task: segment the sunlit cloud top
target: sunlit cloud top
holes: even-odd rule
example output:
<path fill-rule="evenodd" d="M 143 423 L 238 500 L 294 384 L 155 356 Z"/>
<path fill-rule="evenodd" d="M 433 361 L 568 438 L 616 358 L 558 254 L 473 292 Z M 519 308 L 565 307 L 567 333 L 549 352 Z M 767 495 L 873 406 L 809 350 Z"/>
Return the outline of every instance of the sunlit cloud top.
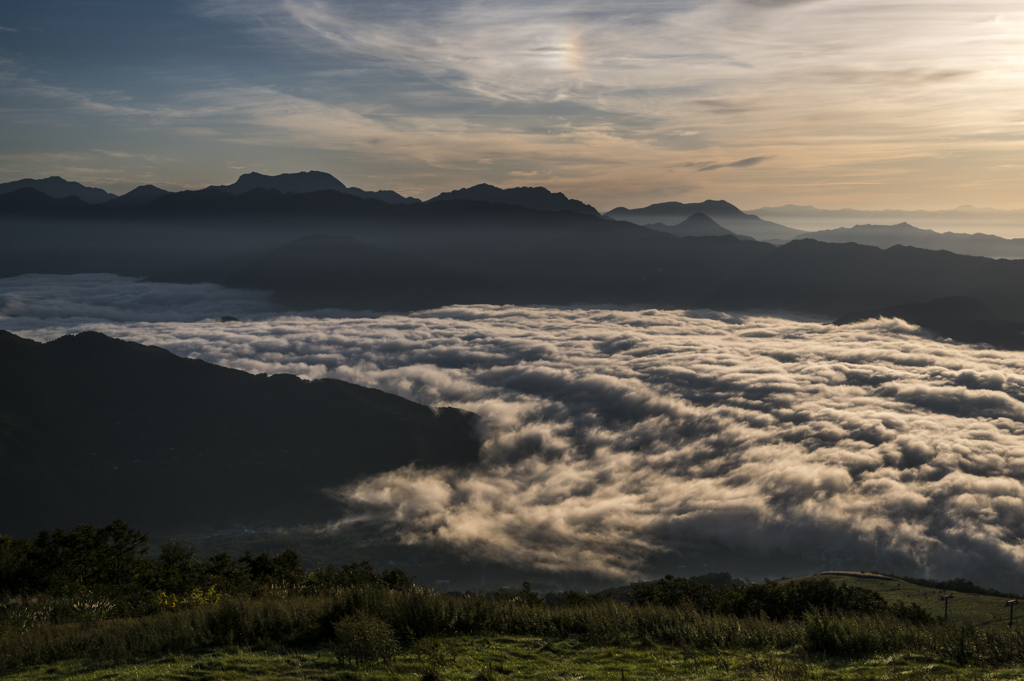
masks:
<path fill-rule="evenodd" d="M 542 184 L 607 209 L 666 200 L 727 199 L 745 208 L 798 202 L 833 208 L 946 208 L 967 203 L 1019 209 L 1024 160 L 1024 7 L 1017 1 L 743 0 L 615 2 L 331 2 L 320 0 L 210 0 L 187 3 L 27 3 L 0 11 L 0 125 L 10 132 L 0 140 L 0 180 L 55 174 L 121 191 L 149 181 L 170 188 L 230 182 L 242 171 L 283 172 L 320 168 L 364 189 L 388 188 L 425 198 L 444 190 L 486 181 L 503 187 Z"/>

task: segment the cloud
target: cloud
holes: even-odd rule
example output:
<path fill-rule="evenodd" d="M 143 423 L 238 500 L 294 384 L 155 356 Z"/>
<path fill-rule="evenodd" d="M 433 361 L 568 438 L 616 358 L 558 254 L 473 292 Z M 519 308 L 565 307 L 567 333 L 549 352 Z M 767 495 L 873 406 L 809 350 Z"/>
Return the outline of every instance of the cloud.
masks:
<path fill-rule="evenodd" d="M 108 274 L 55 275 L 30 274 L 0 279 L 0 317 L 6 330 L 37 327 L 44 320 L 55 320 L 62 324 L 76 324 L 99 320 L 121 322 L 190 321 L 228 316 L 244 318 L 279 313 L 282 308 L 270 303 L 270 292 L 226 288 L 215 284 L 172 284 L 145 282 Z"/>
<path fill-rule="evenodd" d="M 625 204 L 643 190 L 662 200 L 677 199 L 675 172 L 687 176 L 731 166 L 693 162 L 702 157 L 779 158 L 770 172 L 728 186 L 734 202 L 774 201 L 779 191 L 806 196 L 801 201 L 850 201 L 941 204 L 964 156 L 994 170 L 1013 156 L 1016 112 L 1001 83 L 1021 80 L 1017 38 L 1024 17 L 1018 4 L 1004 0 L 968 4 L 946 1 L 928 4 L 841 1 L 719 0 L 710 2 L 568 3 L 470 1 L 447 3 L 326 3 L 313 0 L 207 0 L 206 15 L 242 28 L 277 51 L 308 53 L 384 87 L 367 87 L 363 79 L 344 89 L 382 124 L 407 121 L 406 130 L 394 130 L 380 146 L 452 173 L 451 183 L 509 182 L 515 172 L 542 170 L 548 184 L 604 208 Z M 987 186 L 991 202 L 1013 204 L 1013 174 L 992 170 L 999 182 L 969 178 L 972 194 Z M 599 114 L 547 116 L 542 107 L 556 102 Z M 537 110 L 514 117 L 497 115 L 506 105 L 535 106 Z M 680 149 L 680 131 L 701 129 L 701 138 Z M 405 181 L 436 184 L 413 193 L 438 193 L 440 176 Z M 980 141 L 977 130 L 1001 131 L 1003 140 Z M 879 177 L 891 177 L 892 195 L 879 196 Z M 479 156 L 498 160 L 480 177 Z M 721 193 L 708 174 L 701 175 L 705 191 Z M 315 121 L 324 137 L 332 136 L 327 117 Z"/>
<path fill-rule="evenodd" d="M 698 169 L 700 172 L 732 167 L 748 167 L 756 165 L 771 158 L 770 156 L 761 156 L 757 157 L 753 157 L 740 160 L 729 163 L 704 165 Z"/>
<path fill-rule="evenodd" d="M 89 279 L 66 278 L 64 291 L 78 290 L 68 313 L 112 311 L 113 321 L 64 319 L 42 300 L 42 283 L 20 312 L 44 316 L 1 319 L 0 326 L 40 340 L 87 328 L 253 372 L 289 372 L 311 379 L 334 377 L 402 395 L 422 403 L 463 407 L 481 414 L 484 443 L 480 464 L 466 469 L 399 469 L 329 492 L 353 514 L 391 525 L 410 544 L 443 544 L 475 557 L 553 570 L 583 570 L 620 578 L 634 577 L 646 561 L 682 547 L 720 547 L 762 556 L 775 552 L 836 557 L 852 567 L 897 570 L 909 564 L 932 576 L 963 575 L 1013 585 L 1024 563 L 1020 529 L 1024 524 L 1024 355 L 938 341 L 916 327 L 890 319 L 839 327 L 799 320 L 697 311 L 530 308 L 506 306 L 461 306 L 403 316 L 360 317 L 271 315 L 255 300 L 230 303 L 263 310 L 245 322 L 229 324 L 197 319 L 202 309 L 229 309 L 227 292 L 127 281 L 119 301 L 133 298 L 139 310 L 134 319 L 125 304 L 106 305 L 118 283 L 110 278 L 95 302 L 88 301 Z M 210 296 L 207 308 L 197 307 L 200 290 Z"/>
<path fill-rule="evenodd" d="M 71 69 L 35 70 L 51 43 L 39 43 L 15 61 L 0 59 L 0 85 L 5 101 L 0 126 L 19 131 L 21 164 L 2 164 L 6 179 L 77 171 L 26 155 L 44 137 L 48 149 L 83 152 L 83 140 L 118 139 L 124 150 L 160 160 L 104 158 L 89 165 L 118 164 L 117 185 L 130 189 L 129 163 L 148 181 L 198 187 L 230 181 L 220 171 L 224 157 L 236 159 L 247 169 L 274 173 L 319 168 L 365 188 L 387 188 L 422 197 L 480 182 L 511 186 L 519 173 L 537 172 L 547 186 L 602 208 L 678 199 L 682 186 L 744 205 L 772 205 L 783 191 L 793 201 L 831 205 L 942 205 L 951 200 L 1009 206 L 1017 203 L 1020 107 L 1007 94 L 1024 74 L 1018 50 L 1024 11 L 1012 0 L 918 3 L 842 0 L 807 2 L 720 0 L 561 3 L 478 0 L 427 3 L 301 0 L 204 0 L 177 17 L 216 50 L 168 60 L 181 46 L 172 41 L 136 47 L 123 23 L 98 22 L 90 38 L 98 46 L 75 57 L 98 78 L 84 84 Z M 96 17 L 77 5 L 51 34 L 52 45 L 77 44 L 72 27 Z M 771 166 L 726 175 L 700 171 L 728 167 L 707 159 L 747 159 L 775 157 Z M 120 76 L 106 68 L 107 45 L 125 45 Z M 149 6 L 122 22 L 166 23 Z"/>
<path fill-rule="evenodd" d="M 740 4 L 748 5 L 760 8 L 771 9 L 781 8 L 813 2 L 819 2 L 822 0 L 740 0 Z"/>

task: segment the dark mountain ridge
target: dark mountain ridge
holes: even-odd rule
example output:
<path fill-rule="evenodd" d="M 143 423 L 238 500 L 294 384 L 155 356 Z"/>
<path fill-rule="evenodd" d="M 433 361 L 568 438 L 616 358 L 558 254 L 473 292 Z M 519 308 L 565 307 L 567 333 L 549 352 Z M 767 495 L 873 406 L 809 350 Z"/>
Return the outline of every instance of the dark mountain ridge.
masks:
<path fill-rule="evenodd" d="M 601 215 L 594 207 L 577 200 L 568 198 L 563 193 L 554 193 L 543 187 L 522 187 L 503 189 L 487 184 L 479 184 L 472 187 L 446 192 L 432 198 L 428 202 L 460 200 L 465 201 L 481 201 L 490 203 L 519 206 L 536 210 L 555 211 L 566 210 L 594 216 Z"/>
<path fill-rule="evenodd" d="M 917 303 L 948 297 L 977 297 L 1007 319 L 1024 321 L 1024 261 L 990 259 L 901 246 L 884 249 L 856 244 L 831 244 L 805 239 L 780 246 L 740 275 L 718 289 L 709 301 L 713 305 L 763 309 L 782 308 L 838 316 L 854 311 Z"/>
<path fill-rule="evenodd" d="M 604 214 L 610 217 L 628 219 L 628 216 L 636 217 L 673 216 L 684 218 L 695 213 L 701 213 L 711 216 L 744 218 L 746 214 L 731 203 L 723 200 L 707 200 L 697 203 L 666 202 L 654 204 L 638 209 L 628 209 L 624 207 L 618 207 Z"/>
<path fill-rule="evenodd" d="M 870 319 L 889 318 L 898 318 L 927 329 L 943 337 L 966 343 L 985 343 L 1001 348 L 1013 350 L 1024 350 L 1024 322 L 1008 320 L 1002 317 L 986 303 L 976 298 L 954 296 L 936 299 L 927 302 L 892 306 L 878 309 L 849 313 L 841 316 L 834 323 L 840 326 Z"/>
<path fill-rule="evenodd" d="M 151 185 L 142 185 L 128 192 L 105 203 L 108 206 L 133 206 L 146 204 L 160 197 L 172 193 Z"/>
<path fill-rule="evenodd" d="M 0 184 L 0 195 L 7 194 L 21 189 L 30 188 L 56 199 L 61 199 L 71 196 L 76 197 L 87 203 L 94 204 L 102 203 L 117 197 L 115 195 L 99 188 L 87 187 L 77 182 L 68 181 L 55 175 L 44 179 L 24 179 Z"/>
<path fill-rule="evenodd" d="M 256 189 L 270 189 L 285 193 L 307 193 L 331 190 L 363 198 L 374 199 L 393 204 L 412 203 L 420 203 L 419 199 L 403 196 L 391 190 L 367 191 L 354 187 L 347 186 L 328 173 L 317 171 L 306 171 L 295 173 L 287 173 L 274 176 L 269 176 L 254 172 L 243 174 L 233 185 L 213 186 L 209 188 L 237 195 L 246 193 Z"/>
<path fill-rule="evenodd" d="M 87 332 L 42 344 L 0 331 L 0 522 L 0 533 L 28 535 L 43 527 L 68 527 L 78 523 L 106 524 L 116 517 L 159 534 L 222 529 L 238 524 L 272 526 L 320 522 L 336 518 L 340 507 L 320 490 L 414 462 L 424 466 L 475 463 L 478 449 L 472 414 L 453 409 L 434 410 L 393 395 L 335 380 L 305 381 L 290 375 L 255 375 L 173 355 L 168 351 Z"/>

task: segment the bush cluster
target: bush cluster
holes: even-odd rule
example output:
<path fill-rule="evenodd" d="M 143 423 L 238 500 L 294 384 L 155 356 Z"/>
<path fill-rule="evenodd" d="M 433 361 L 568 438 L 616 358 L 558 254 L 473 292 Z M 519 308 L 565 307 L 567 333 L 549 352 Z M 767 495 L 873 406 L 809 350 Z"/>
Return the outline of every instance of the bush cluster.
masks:
<path fill-rule="evenodd" d="M 398 569 L 379 573 L 368 563 L 322 567 L 307 573 L 297 552 L 289 549 L 275 555 L 248 552 L 236 559 L 222 551 L 201 562 L 193 549 L 177 539 L 163 544 L 157 557 L 149 557 L 148 536 L 117 520 L 103 528 L 80 524 L 71 531 L 42 532 L 32 541 L 0 535 L 0 626 L 7 620 L 28 617 L 58 623 L 152 614 L 163 609 L 214 603 L 224 595 L 256 597 L 270 592 L 325 593 L 349 586 L 378 584 L 392 588 L 412 588 L 413 578 Z"/>
<path fill-rule="evenodd" d="M 890 614 L 902 619 L 926 621 L 930 618 L 918 604 L 891 607 L 878 592 L 860 587 L 853 587 L 822 579 L 782 582 L 769 582 L 732 586 L 722 589 L 707 584 L 669 575 L 659 580 L 633 583 L 630 587 L 630 600 L 636 604 L 658 604 L 673 606 L 689 605 L 703 612 L 735 615 L 739 617 L 754 617 L 763 616 L 773 620 L 800 619 L 813 610 L 817 610 L 847 615 Z"/>

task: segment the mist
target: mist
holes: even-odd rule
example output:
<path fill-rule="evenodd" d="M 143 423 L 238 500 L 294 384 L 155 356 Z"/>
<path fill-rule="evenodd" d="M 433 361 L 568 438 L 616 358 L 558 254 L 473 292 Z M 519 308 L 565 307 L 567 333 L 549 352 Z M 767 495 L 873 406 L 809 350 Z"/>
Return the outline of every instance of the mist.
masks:
<path fill-rule="evenodd" d="M 329 311 L 303 316 L 278 314 L 261 293 L 85 276 L 0 280 L 0 327 L 41 341 L 88 329 L 251 372 L 295 374 L 307 379 L 336 378 L 395 393 L 427 405 L 460 407 L 480 414 L 483 444 L 479 465 L 457 469 L 400 468 L 327 493 L 339 501 L 339 520 L 364 519 L 396 527 L 405 543 L 448 546 L 477 558 L 549 571 L 578 571 L 624 580 L 640 575 L 653 560 L 714 546 L 745 555 L 831 555 L 851 569 L 907 568 L 932 577 L 986 575 L 986 583 L 1013 584 L 1024 560 L 1020 529 L 1024 524 L 1024 363 L 1019 354 L 947 342 L 898 320 L 878 320 L 839 327 L 815 319 L 672 310 L 573 309 L 476 305 L 370 318 Z M 61 285 L 59 309 L 44 293 Z M 219 322 L 228 313 L 243 321 Z"/>

